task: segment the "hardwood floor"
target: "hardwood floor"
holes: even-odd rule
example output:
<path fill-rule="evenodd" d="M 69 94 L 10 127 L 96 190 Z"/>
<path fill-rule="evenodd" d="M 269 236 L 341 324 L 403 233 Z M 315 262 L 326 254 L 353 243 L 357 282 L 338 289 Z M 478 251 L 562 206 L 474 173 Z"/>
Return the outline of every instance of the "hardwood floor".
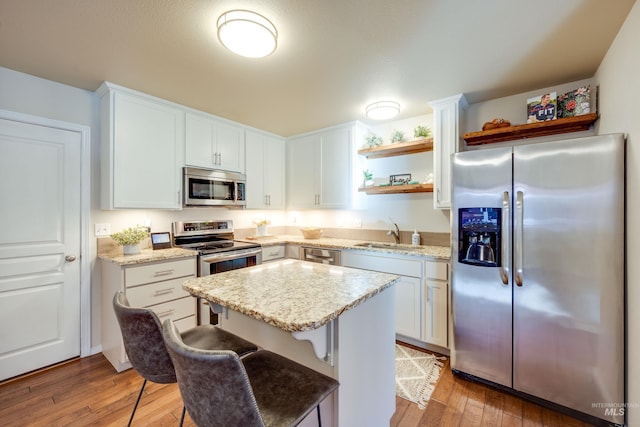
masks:
<path fill-rule="evenodd" d="M 0 423 L 4 426 L 126 426 L 143 380 L 133 369 L 117 374 L 101 353 L 87 358 L 75 360 L 59 366 L 0 384 Z M 406 427 L 423 426 L 521 426 L 525 427 L 544 426 L 582 427 L 590 425 L 488 387 L 453 377 L 447 362 L 436 388 L 426 409 L 421 411 L 415 404 L 396 397 L 396 411 L 391 420 L 390 426 Z M 148 382 L 132 426 L 177 426 L 182 411 L 182 401 L 176 384 L 161 385 Z M 187 415 L 184 426 L 195 426 Z"/>

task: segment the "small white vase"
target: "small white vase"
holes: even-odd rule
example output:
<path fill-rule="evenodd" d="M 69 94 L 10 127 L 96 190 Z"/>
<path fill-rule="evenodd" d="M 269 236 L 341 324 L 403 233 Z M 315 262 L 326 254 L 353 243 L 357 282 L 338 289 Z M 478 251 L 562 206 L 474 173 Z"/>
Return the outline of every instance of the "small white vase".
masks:
<path fill-rule="evenodd" d="M 140 253 L 141 247 L 140 249 L 140 244 L 136 244 L 134 245 L 123 245 L 123 251 L 124 255 L 131 255 Z"/>
<path fill-rule="evenodd" d="M 257 225 L 256 230 L 256 235 L 259 236 L 266 236 L 267 227 L 266 224 L 262 224 L 264 225 Z"/>

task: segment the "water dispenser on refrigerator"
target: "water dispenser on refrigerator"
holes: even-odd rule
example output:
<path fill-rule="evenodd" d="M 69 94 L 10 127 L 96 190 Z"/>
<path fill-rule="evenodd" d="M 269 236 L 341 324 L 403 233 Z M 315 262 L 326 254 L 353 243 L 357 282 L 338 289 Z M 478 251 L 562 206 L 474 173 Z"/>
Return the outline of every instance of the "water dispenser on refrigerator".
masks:
<path fill-rule="evenodd" d="M 461 263 L 485 267 L 499 267 L 501 258 L 500 249 L 500 240 L 501 208 L 462 208 L 458 210 L 459 218 L 459 230 L 458 235 L 460 239 L 459 246 L 458 261 Z"/>

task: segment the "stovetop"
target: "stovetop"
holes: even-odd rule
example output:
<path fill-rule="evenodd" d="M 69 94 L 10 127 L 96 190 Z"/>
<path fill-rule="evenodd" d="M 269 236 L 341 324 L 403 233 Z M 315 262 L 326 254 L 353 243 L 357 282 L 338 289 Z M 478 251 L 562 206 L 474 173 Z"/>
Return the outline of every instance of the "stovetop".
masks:
<path fill-rule="evenodd" d="M 173 240 L 173 246 L 195 250 L 200 254 L 209 254 L 261 247 L 259 244 L 246 242 L 234 241 L 233 222 L 230 220 L 212 220 L 210 221 L 195 221 L 175 222 L 172 224 Z"/>

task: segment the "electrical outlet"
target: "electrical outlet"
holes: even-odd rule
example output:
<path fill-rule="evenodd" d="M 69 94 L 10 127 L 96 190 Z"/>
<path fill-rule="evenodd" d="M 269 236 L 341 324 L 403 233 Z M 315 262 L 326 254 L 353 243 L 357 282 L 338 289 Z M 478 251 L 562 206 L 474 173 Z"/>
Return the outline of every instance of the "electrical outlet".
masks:
<path fill-rule="evenodd" d="M 100 224 L 95 224 L 94 232 L 96 237 L 108 236 L 111 235 L 111 228 L 110 224 L 106 223 L 102 223 Z"/>
<path fill-rule="evenodd" d="M 353 226 L 356 228 L 362 228 L 362 219 L 358 218 L 359 219 L 354 219 Z"/>

